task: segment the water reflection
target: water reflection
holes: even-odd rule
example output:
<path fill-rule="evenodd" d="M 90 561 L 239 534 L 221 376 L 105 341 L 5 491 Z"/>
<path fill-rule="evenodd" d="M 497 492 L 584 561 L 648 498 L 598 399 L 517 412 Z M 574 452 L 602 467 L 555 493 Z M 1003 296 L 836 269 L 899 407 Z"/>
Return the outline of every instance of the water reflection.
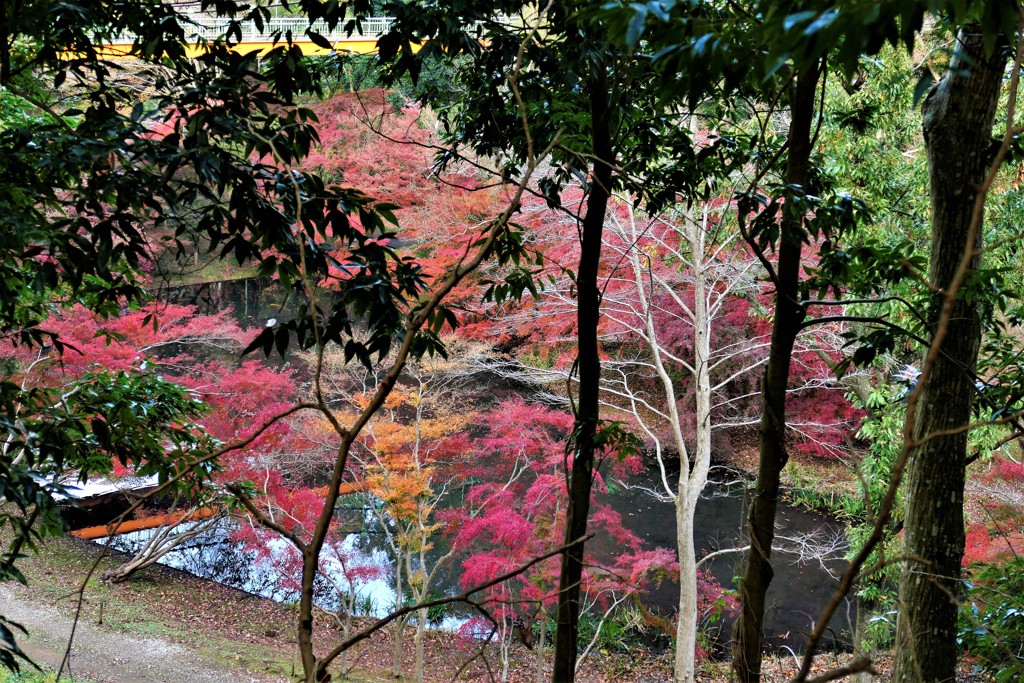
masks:
<path fill-rule="evenodd" d="M 258 546 L 237 539 L 238 522 L 226 520 L 218 526 L 189 539 L 161 558 L 158 563 L 246 592 L 286 604 L 298 602 L 300 596 L 301 580 L 301 561 L 298 551 L 284 539 L 270 537 Z M 383 548 L 378 534 L 354 533 L 346 535 L 336 546 L 326 545 L 322 555 L 321 570 L 314 582 L 314 599 L 317 605 L 330 612 L 350 612 L 355 616 L 383 617 L 402 604 L 409 604 L 409 597 L 397 601 L 393 578 L 393 566 L 389 555 Z M 155 531 L 143 530 L 98 540 L 113 550 L 135 555 Z M 468 609 L 453 604 L 445 615 L 430 623 L 435 628 L 457 630 L 468 618 Z M 459 588 L 449 572 L 438 586 L 440 594 L 451 595 L 457 593 Z M 182 524 L 182 532 L 191 525 Z"/>
<path fill-rule="evenodd" d="M 298 601 L 301 573 L 298 552 L 285 540 L 270 537 L 257 548 L 236 540 L 236 523 L 229 520 L 166 554 L 161 563 L 228 586 L 283 603 Z M 398 606 L 411 603 L 409 596 L 396 600 L 392 560 L 385 533 L 364 532 L 347 534 L 335 547 L 327 546 L 313 592 L 317 604 L 333 613 L 346 609 L 356 615 L 383 616 Z M 846 565 L 839 559 L 828 560 L 775 551 L 775 577 L 767 599 L 766 632 L 769 646 L 799 649 L 837 583 L 832 576 Z M 698 556 L 743 545 L 743 527 L 748 501 L 746 483 L 710 484 L 706 498 L 698 506 L 696 519 Z M 676 527 L 672 503 L 657 500 L 638 487 L 600 496 L 622 514 L 624 524 L 651 547 L 675 548 Z M 780 504 L 778 536 L 786 538 L 832 538 L 843 533 L 841 523 L 801 509 Z M 678 599 L 678 585 L 666 582 L 650 590 L 644 600 L 650 608 L 669 616 L 674 613 Z M 733 587 L 742 553 L 718 555 L 708 563 L 711 572 L 724 587 Z M 855 614 L 851 604 L 832 620 L 830 632 L 834 645 L 846 648 Z M 454 559 L 438 578 L 434 590 L 437 595 L 458 594 L 460 559 Z M 144 544 L 152 531 L 142 531 L 111 538 L 110 548 L 132 554 Z M 455 630 L 474 614 L 464 605 L 452 605 L 437 627 Z M 591 544 L 595 554 L 608 556 L 616 549 L 599 536 Z M 434 562 L 448 550 L 443 539 L 438 539 L 427 562 Z M 731 627 L 731 617 L 717 624 L 719 640 L 727 640 Z M 364 529 L 373 529 L 375 522 L 371 512 L 365 510 Z"/>
<path fill-rule="evenodd" d="M 837 520 L 780 502 L 776 532 L 777 540 L 772 558 L 775 575 L 767 596 L 765 622 L 766 645 L 778 649 L 784 646 L 800 651 L 837 584 L 836 578 L 846 567 L 843 556 L 843 525 Z M 698 558 L 718 551 L 745 547 L 745 519 L 749 506 L 748 483 L 743 479 L 723 476 L 710 483 L 696 509 L 695 542 Z M 637 487 L 600 497 L 622 515 L 625 526 L 652 547 L 676 548 L 676 523 L 673 503 L 649 495 L 660 486 L 660 474 L 652 470 L 632 484 Z M 726 552 L 712 558 L 706 565 L 719 583 L 726 588 L 734 588 L 745 552 Z M 849 599 L 831 621 L 826 642 L 841 649 L 849 647 L 855 612 L 853 601 Z M 649 592 L 647 603 L 665 614 L 674 614 L 678 604 L 678 584 L 667 582 Z M 728 616 L 716 626 L 721 641 L 729 638 L 733 617 Z M 672 472 L 670 481 L 675 481 L 677 474 Z"/>

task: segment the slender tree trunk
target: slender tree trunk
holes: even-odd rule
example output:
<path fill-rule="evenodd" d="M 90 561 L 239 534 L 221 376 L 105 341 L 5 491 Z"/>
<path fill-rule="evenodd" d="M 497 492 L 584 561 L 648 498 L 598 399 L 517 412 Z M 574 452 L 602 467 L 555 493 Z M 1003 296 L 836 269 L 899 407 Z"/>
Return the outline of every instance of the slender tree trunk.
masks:
<path fill-rule="evenodd" d="M 600 362 L 598 348 L 598 329 L 600 298 L 598 279 L 604 222 L 609 199 L 614 155 L 610 136 L 612 113 L 609 106 L 608 85 L 602 71 L 590 82 L 593 149 L 595 159 L 586 211 L 581 227 L 582 243 L 577 279 L 578 361 L 579 390 L 574 429 L 574 455 L 571 472 L 565 536 L 566 544 L 583 538 L 586 534 L 595 459 L 595 438 L 599 418 Z M 584 543 L 576 543 L 562 554 L 556 622 L 555 649 L 552 679 L 555 683 L 568 683 L 574 680 L 578 643 L 578 625 L 583 567 Z"/>
<path fill-rule="evenodd" d="M 348 640 L 351 634 L 352 626 L 352 617 L 355 604 L 354 591 L 352 598 L 343 600 L 345 612 L 342 622 L 342 637 L 343 641 Z M 348 651 L 343 651 L 338 659 L 338 666 L 343 678 L 347 675 L 349 670 L 348 661 Z"/>
<path fill-rule="evenodd" d="M 878 647 L 870 637 L 868 631 L 871 619 L 876 616 L 877 604 L 872 600 L 865 600 L 858 597 L 856 603 L 856 621 L 854 629 L 854 647 L 856 656 L 868 658 L 874 660 Z M 867 672 L 860 672 L 851 676 L 851 683 L 874 683 L 874 674 Z"/>
<path fill-rule="evenodd" d="M 913 436 L 915 441 L 949 429 L 952 433 L 932 438 L 911 451 L 907 466 L 905 532 L 905 561 L 900 579 L 895 682 L 948 683 L 954 681 L 959 649 L 957 645 L 957 598 L 964 545 L 963 495 L 965 479 L 967 432 L 962 428 L 970 422 L 981 327 L 977 305 L 960 295 L 954 301 L 941 354 L 927 373 L 917 405 Z M 969 233 L 978 190 L 987 168 L 991 135 L 1005 61 L 1001 51 L 986 57 L 981 34 L 963 28 L 948 72 L 923 105 L 923 127 L 930 168 L 932 220 L 932 245 L 929 280 L 940 291 L 933 296 L 929 313 L 933 336 L 936 332 L 945 294 L 966 253 L 980 247 L 981 231 L 975 237 Z M 970 267 L 977 268 L 981 258 L 975 254 Z"/>
<path fill-rule="evenodd" d="M 312 636 L 313 630 L 313 584 L 316 574 L 317 558 L 311 547 L 307 545 L 303 550 L 303 570 L 299 609 L 298 632 L 298 642 L 306 683 L 318 683 L 326 678 L 326 672 L 321 672 L 317 664 L 317 660 L 313 650 Z"/>
<path fill-rule="evenodd" d="M 545 679 L 544 664 L 546 644 L 546 620 L 544 614 L 543 607 L 538 615 L 538 622 L 540 627 L 538 638 L 535 645 L 536 669 L 536 683 L 544 683 Z"/>
<path fill-rule="evenodd" d="M 0 16 L 3 21 L 0 21 L 0 86 L 4 86 L 8 84 L 11 78 L 11 46 L 10 35 L 7 29 L 8 23 L 12 17 Z"/>
<path fill-rule="evenodd" d="M 706 265 L 706 223 L 697 224 L 691 217 L 687 219 L 686 227 L 690 250 L 694 282 L 693 324 L 694 330 L 694 369 L 696 413 L 696 440 L 692 470 L 687 459 L 682 462 L 676 499 L 677 545 L 680 567 L 680 595 L 674 675 L 676 683 L 693 683 L 695 676 L 696 635 L 698 626 L 697 569 L 694 542 L 695 512 L 698 501 L 707 481 L 711 457 L 711 344 L 712 322 L 709 307 Z M 669 396 L 668 401 L 675 401 L 675 396 Z M 659 371 L 663 371 L 658 361 Z"/>
<path fill-rule="evenodd" d="M 781 473 L 788 459 L 785 443 L 786 429 L 786 397 L 793 346 L 805 314 L 799 300 L 801 254 L 804 236 L 802 215 L 790 204 L 784 207 L 776 270 L 775 315 L 768 359 L 762 380 L 761 395 L 762 414 L 759 427 L 760 445 L 758 477 L 748 516 L 749 554 L 740 587 L 741 611 L 734 628 L 733 669 L 741 683 L 754 683 L 760 680 L 766 593 L 773 577 L 771 558 Z M 785 181 L 787 185 L 806 188 L 807 184 L 816 91 L 820 73 L 819 65 L 815 64 L 799 73 L 790 98 L 791 113 Z"/>
<path fill-rule="evenodd" d="M 402 678 L 402 664 L 404 644 L 404 632 L 407 619 L 404 617 L 395 620 L 392 659 L 392 677 L 397 678 Z M 403 601 L 403 585 L 400 568 L 400 559 L 396 569 L 395 589 L 396 591 L 396 609 L 401 608 Z"/>
<path fill-rule="evenodd" d="M 500 679 L 501 683 L 508 683 L 508 678 L 510 662 L 510 653 L 512 642 L 512 633 L 510 632 L 508 624 L 503 624 L 501 632 L 500 646 L 501 674 Z"/>
<path fill-rule="evenodd" d="M 416 683 L 423 683 L 424 679 L 424 640 L 426 629 L 427 609 L 421 609 L 417 611 L 417 626 L 414 638 L 415 650 L 415 679 Z"/>

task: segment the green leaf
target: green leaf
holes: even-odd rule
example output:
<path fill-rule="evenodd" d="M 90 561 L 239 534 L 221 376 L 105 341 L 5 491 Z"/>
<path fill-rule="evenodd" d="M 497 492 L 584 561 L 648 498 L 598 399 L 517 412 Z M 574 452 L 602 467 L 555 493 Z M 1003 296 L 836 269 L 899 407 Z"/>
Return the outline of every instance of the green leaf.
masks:
<path fill-rule="evenodd" d="M 634 12 L 628 24 L 625 40 L 628 47 L 635 48 L 645 29 L 648 12 L 648 6 L 634 2 L 633 6 Z"/>
<path fill-rule="evenodd" d="M 674 1 L 650 0 L 647 4 L 648 10 L 660 20 L 664 22 L 670 21 L 669 9 L 675 5 Z"/>
<path fill-rule="evenodd" d="M 91 428 L 93 433 L 96 437 L 101 447 L 108 448 L 111 443 L 109 428 L 105 420 L 97 417 L 91 420 Z"/>
<path fill-rule="evenodd" d="M 914 88 L 913 101 L 915 107 L 921 102 L 923 98 L 935 83 L 935 80 L 930 70 L 926 68 L 922 68 L 922 72 Z"/>
<path fill-rule="evenodd" d="M 803 36 L 810 36 L 827 27 L 832 24 L 839 15 L 839 11 L 833 8 L 824 12 L 804 29 Z"/>
<path fill-rule="evenodd" d="M 796 26 L 806 22 L 818 15 L 817 12 L 812 10 L 808 10 L 788 15 L 783 22 L 783 27 L 784 31 L 791 31 Z"/>
<path fill-rule="evenodd" d="M 284 358 L 289 344 L 289 330 L 283 325 L 276 333 L 274 336 L 275 347 L 281 357 Z"/>
<path fill-rule="evenodd" d="M 245 356 L 259 348 L 270 349 L 274 341 L 274 332 L 272 328 L 266 328 L 247 346 L 246 346 L 241 355 Z M 269 351 L 265 354 L 269 356 Z"/>
<path fill-rule="evenodd" d="M 311 30 L 307 30 L 306 34 L 312 43 L 318 47 L 328 50 L 333 50 L 333 46 L 330 41 L 317 32 Z"/>

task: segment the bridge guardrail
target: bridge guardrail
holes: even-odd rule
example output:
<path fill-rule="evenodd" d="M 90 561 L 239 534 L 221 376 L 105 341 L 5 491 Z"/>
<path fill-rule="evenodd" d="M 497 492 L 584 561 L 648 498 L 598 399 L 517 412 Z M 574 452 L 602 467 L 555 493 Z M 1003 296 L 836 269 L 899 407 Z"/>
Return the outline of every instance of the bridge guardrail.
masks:
<path fill-rule="evenodd" d="M 240 42 L 251 43 L 271 43 L 276 33 L 283 37 L 290 30 L 294 40 L 301 40 L 308 28 L 332 42 L 358 40 L 374 41 L 387 31 L 392 21 L 391 17 L 370 17 L 360 20 L 361 30 L 354 30 L 350 37 L 344 29 L 344 21 L 331 31 L 325 21 L 310 22 L 302 17 L 274 17 L 265 21 L 262 32 L 251 22 L 242 22 Z M 220 17 L 195 14 L 184 14 L 189 23 L 185 28 L 186 34 L 191 42 L 199 39 L 212 40 L 226 36 L 229 21 Z M 117 43 L 132 43 L 135 36 L 127 32 L 118 36 Z"/>

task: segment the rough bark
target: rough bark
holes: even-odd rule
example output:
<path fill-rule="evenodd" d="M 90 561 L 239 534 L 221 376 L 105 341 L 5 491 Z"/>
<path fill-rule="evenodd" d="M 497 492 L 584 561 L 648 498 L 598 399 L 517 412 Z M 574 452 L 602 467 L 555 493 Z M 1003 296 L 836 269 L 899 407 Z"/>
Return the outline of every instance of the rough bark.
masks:
<path fill-rule="evenodd" d="M 771 560 L 781 472 L 788 459 L 785 443 L 786 421 L 785 405 L 793 347 L 806 312 L 799 302 L 800 265 L 804 234 L 802 224 L 804 217 L 790 207 L 784 210 L 778 249 L 774 303 L 775 314 L 768 358 L 762 381 L 761 396 L 762 414 L 759 427 L 759 467 L 757 480 L 748 515 L 748 535 L 750 547 L 740 589 L 741 611 L 734 628 L 732 669 L 741 683 L 753 683 L 760 680 L 765 600 L 773 575 Z M 785 180 L 787 185 L 805 188 L 807 184 L 816 91 L 820 70 L 816 64 L 798 73 L 790 98 L 791 112 Z"/>
<path fill-rule="evenodd" d="M 599 420 L 600 364 L 598 345 L 598 329 L 600 298 L 598 278 L 604 222 L 610 194 L 614 156 L 611 139 L 612 117 L 608 99 L 608 85 L 602 73 L 590 82 L 592 139 L 595 160 L 590 191 L 581 228 L 581 250 L 577 279 L 578 369 L 579 389 L 574 428 L 574 456 L 571 471 L 565 537 L 566 545 L 586 535 L 595 460 L 595 438 Z M 562 556 L 556 619 L 555 649 L 552 679 L 555 683 L 574 681 L 578 643 L 578 625 L 583 567 L 584 543 L 576 543 L 566 549 Z"/>
<path fill-rule="evenodd" d="M 893 681 L 937 683 L 954 681 L 959 649 L 957 645 L 957 597 L 964 544 L 963 498 L 967 452 L 967 432 L 962 428 L 970 422 L 981 327 L 977 305 L 960 295 L 954 301 L 940 355 L 927 373 L 915 414 L 913 440 L 928 439 L 909 452 L 906 483 L 905 552 L 907 558 L 900 578 L 896 668 Z M 935 335 L 946 293 L 966 253 L 980 247 L 980 229 L 976 238 L 970 230 L 979 188 L 987 168 L 991 135 L 1005 61 L 999 49 L 992 57 L 985 54 L 982 36 L 965 28 L 958 37 L 958 45 L 946 76 L 923 103 L 923 127 L 929 162 L 932 217 L 932 248 L 928 280 L 938 289 L 930 305 L 931 333 Z M 973 256 L 971 268 L 979 266 L 980 256 Z M 955 433 L 932 437 L 946 429 Z"/>

